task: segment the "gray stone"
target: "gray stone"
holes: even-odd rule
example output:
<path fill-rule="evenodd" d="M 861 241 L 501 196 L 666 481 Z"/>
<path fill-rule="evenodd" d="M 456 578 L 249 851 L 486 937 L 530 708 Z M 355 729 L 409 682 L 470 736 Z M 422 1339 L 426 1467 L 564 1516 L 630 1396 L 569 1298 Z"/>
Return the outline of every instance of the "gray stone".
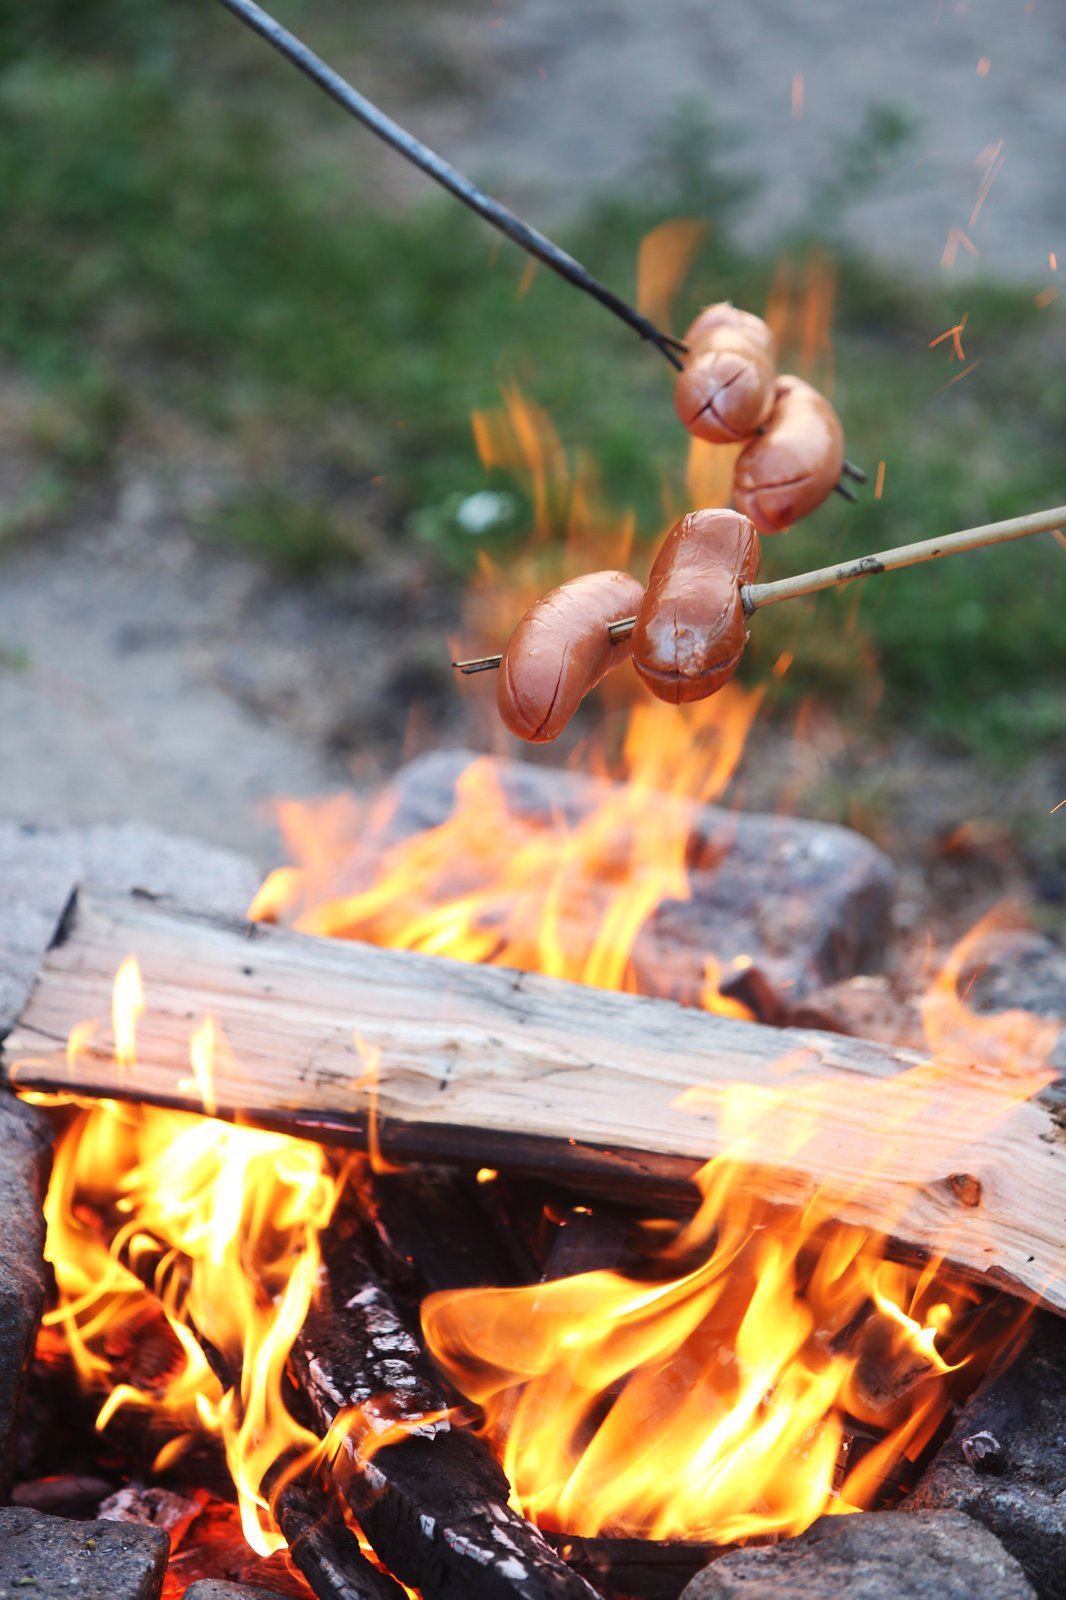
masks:
<path fill-rule="evenodd" d="M 918 1485 L 904 1502 L 904 1511 L 940 1508 L 965 1512 L 991 1530 L 1022 1565 L 1039 1592 L 1051 1600 L 1066 1596 L 1066 1322 L 1040 1313 L 1033 1320 L 1031 1336 L 1020 1356 L 1004 1371 L 987 1379 L 966 1404 L 949 1438 Z M 999 1451 L 979 1448 L 980 1435 L 991 1435 Z"/>
<path fill-rule="evenodd" d="M 119 891 L 139 888 L 155 894 L 175 897 L 188 906 L 230 914 L 243 912 L 262 878 L 254 863 L 237 854 L 140 824 L 101 825 L 77 829 L 42 829 L 0 821 L 0 1039 L 10 1029 L 21 1010 L 41 956 L 51 938 L 70 891 L 80 880 Z"/>
<path fill-rule="evenodd" d="M 987 1013 L 1020 1008 L 1039 1016 L 1062 1021 L 1063 1027 L 1050 1058 L 1050 1064 L 1060 1070 L 1060 1080 L 1045 1091 L 1042 1099 L 1066 1112 L 1066 948 L 1043 935 L 1027 930 L 1008 931 L 998 936 L 991 956 L 983 954 L 968 991 L 968 1002 L 978 1011 Z M 963 972 L 961 982 L 966 983 L 970 975 Z"/>
<path fill-rule="evenodd" d="M 47 1280 L 43 1251 L 45 1229 L 42 1204 L 50 1162 L 51 1128 L 45 1115 L 0 1090 L 0 1496 L 5 1497 L 12 1481 L 15 1426 L 46 1291 Z"/>
<path fill-rule="evenodd" d="M 47 1516 L 22 1507 L 0 1508 L 0 1600 L 64 1600 L 73 1595 L 79 1600 L 155 1600 L 161 1591 L 169 1549 L 169 1539 L 163 1531 L 136 1525 L 93 1521 L 75 1521 Z"/>
<path fill-rule="evenodd" d="M 792 818 L 740 813 L 706 805 L 697 808 L 686 854 L 692 893 L 689 901 L 664 901 L 641 932 L 633 957 L 641 992 L 696 1004 L 703 989 L 705 957 L 712 954 L 722 966 L 747 956 L 788 1004 L 823 985 L 877 967 L 883 957 L 895 880 L 892 864 L 870 841 L 846 828 Z M 572 823 L 586 816 L 610 786 L 580 774 L 530 763 L 495 759 L 491 766 L 514 811 L 531 821 L 554 815 Z M 457 778 L 474 757 L 463 750 L 426 755 L 403 767 L 387 790 L 397 801 L 387 837 L 394 841 L 443 822 L 452 812 Z M 623 870 L 628 842 L 621 828 L 604 863 L 603 898 L 613 891 L 612 872 Z M 576 926 L 561 930 L 581 950 L 591 925 L 584 908 Z M 765 1016 L 760 1008 L 761 1020 L 783 1021 L 786 1015 Z M 673 803 L 664 797 L 656 803 L 661 812 Z"/>
<path fill-rule="evenodd" d="M 193 1583 L 184 1593 L 182 1600 L 292 1600 L 292 1594 L 283 1594 L 277 1591 L 228 1582 L 204 1579 Z"/>
<path fill-rule="evenodd" d="M 927 1512 L 906 1517 L 901 1511 L 858 1515 L 822 1517 L 799 1537 L 771 1547 L 750 1547 L 727 1554 L 695 1577 L 683 1591 L 682 1600 L 839 1600 L 986 1600 L 1032 1600 L 1033 1592 L 1018 1564 L 992 1535 L 962 1514 Z"/>

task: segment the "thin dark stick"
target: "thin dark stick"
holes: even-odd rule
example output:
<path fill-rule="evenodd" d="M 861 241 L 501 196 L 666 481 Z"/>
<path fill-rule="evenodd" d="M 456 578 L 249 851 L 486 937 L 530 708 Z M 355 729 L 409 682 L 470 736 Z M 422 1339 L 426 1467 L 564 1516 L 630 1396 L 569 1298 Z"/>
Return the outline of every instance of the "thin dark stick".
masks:
<path fill-rule="evenodd" d="M 600 303 L 656 347 L 678 371 L 684 366 L 677 353 L 686 349 L 683 342 L 661 331 L 638 311 L 593 278 L 581 264 L 541 233 L 475 186 L 457 170 L 374 105 L 252 0 L 220 0 L 221 4 L 277 50 L 345 110 L 519 246 Z"/>

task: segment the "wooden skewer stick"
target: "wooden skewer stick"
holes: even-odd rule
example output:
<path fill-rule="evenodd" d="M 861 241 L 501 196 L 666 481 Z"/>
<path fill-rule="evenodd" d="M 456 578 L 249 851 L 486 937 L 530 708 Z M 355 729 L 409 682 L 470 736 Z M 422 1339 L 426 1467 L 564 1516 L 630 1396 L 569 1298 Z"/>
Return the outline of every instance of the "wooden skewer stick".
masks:
<path fill-rule="evenodd" d="M 946 556 L 1058 529 L 1066 520 L 1066 505 L 1040 512 L 977 527 L 883 551 L 766 584 L 742 585 L 741 596 L 745 614 L 750 616 L 758 609 L 787 600 L 843 585 L 857 579 L 935 560 Z M 457 670 L 467 675 L 500 668 L 502 655 L 452 662 Z M 627 617 L 608 624 L 608 632 L 614 641 L 627 637 L 633 630 L 636 617 Z"/>

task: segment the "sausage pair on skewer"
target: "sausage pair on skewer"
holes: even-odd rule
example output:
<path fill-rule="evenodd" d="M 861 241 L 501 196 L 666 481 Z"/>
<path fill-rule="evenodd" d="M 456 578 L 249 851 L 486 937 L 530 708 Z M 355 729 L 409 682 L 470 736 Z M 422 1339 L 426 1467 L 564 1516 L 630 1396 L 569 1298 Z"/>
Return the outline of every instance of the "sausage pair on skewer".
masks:
<path fill-rule="evenodd" d="M 691 512 L 674 526 L 655 559 L 646 592 L 628 573 L 606 572 L 585 575 L 555 589 L 538 601 L 518 624 L 503 653 L 497 688 L 497 703 L 502 720 L 513 734 L 530 742 L 547 742 L 558 736 L 583 699 L 611 669 L 632 658 L 639 677 L 657 697 L 675 704 L 701 699 L 721 688 L 737 671 L 748 637 L 740 587 L 757 576 L 761 552 L 758 536 L 749 518 L 728 509 Z M 612 641 L 607 624 L 634 612 L 637 620 L 631 636 Z"/>
<path fill-rule="evenodd" d="M 756 578 L 761 558 L 759 535 L 780 532 L 821 505 L 838 481 L 844 462 L 844 434 L 833 407 L 812 386 L 795 376 L 776 376 L 776 341 L 766 322 L 724 302 L 704 309 L 685 334 L 688 356 L 675 388 L 675 406 L 683 423 L 696 437 L 720 444 L 747 440 L 736 461 L 733 492 L 738 510 L 701 510 L 686 515 L 669 533 L 653 564 L 646 592 L 630 575 L 618 571 L 588 574 L 550 591 L 525 614 L 503 652 L 496 699 L 501 718 L 512 733 L 532 743 L 557 738 L 584 698 L 611 669 L 632 658 L 639 678 L 658 698 L 677 704 L 704 698 L 723 686 L 737 671 L 748 637 L 740 587 Z M 632 635 L 614 640 L 607 624 L 635 612 Z"/>
<path fill-rule="evenodd" d="M 838 483 L 844 463 L 844 432 L 831 404 L 810 385 L 795 376 L 775 376 L 776 341 L 765 321 L 724 302 L 704 309 L 684 335 L 688 354 L 675 388 L 675 407 L 683 424 L 694 436 L 713 443 L 734 443 L 748 439 L 736 462 L 734 485 L 735 503 L 762 535 L 781 532 L 817 508 Z"/>

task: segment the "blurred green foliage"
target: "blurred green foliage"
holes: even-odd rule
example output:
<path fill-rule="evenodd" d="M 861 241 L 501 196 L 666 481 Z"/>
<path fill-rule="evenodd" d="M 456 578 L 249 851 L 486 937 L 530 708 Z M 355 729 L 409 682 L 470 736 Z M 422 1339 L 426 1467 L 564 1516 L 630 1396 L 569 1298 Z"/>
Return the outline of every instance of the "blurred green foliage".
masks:
<path fill-rule="evenodd" d="M 613 507 L 635 506 L 642 537 L 661 531 L 664 482 L 681 494 L 687 443 L 673 416 L 667 367 L 586 299 L 541 269 L 520 294 L 526 260 L 456 206 L 432 193 L 412 210 L 379 195 L 359 162 L 364 139 L 218 7 L 139 0 L 40 0 L 0 16 L 0 342 L 6 363 L 33 397 L 27 437 L 41 459 L 44 505 L 61 507 L 87 475 L 101 474 L 149 414 L 178 417 L 218 438 L 307 448 L 319 471 L 306 495 L 268 480 L 205 527 L 302 573 L 364 553 L 339 509 L 359 485 L 374 481 L 397 534 L 428 537 L 444 566 L 463 570 L 479 541 L 449 532 L 448 507 L 485 485 L 468 424 L 471 409 L 498 404 L 500 382 L 515 377 L 567 441 L 592 457 Z M 922 289 L 835 246 L 834 399 L 847 424 L 849 454 L 872 473 L 886 462 L 883 498 L 863 490 L 861 510 L 834 501 L 784 541 L 767 541 L 764 578 L 1063 500 L 1064 342 L 1059 304 L 1039 310 L 1031 292 L 945 280 Z M 818 692 L 859 717 L 870 714 L 874 666 L 885 682 L 879 716 L 905 718 L 998 756 L 1014 757 L 1031 740 L 1061 737 L 1066 705 L 1066 552 L 1048 536 L 765 613 L 755 626 L 754 655 L 766 668 L 787 648 L 802 662 L 781 693 Z M 632 296 L 637 245 L 652 226 L 680 213 L 709 219 L 709 235 L 676 313 L 679 328 L 699 303 L 724 297 L 760 309 L 770 289 L 779 251 L 754 254 L 736 244 L 736 215 L 745 187 L 738 157 L 684 109 L 643 190 L 598 201 L 560 239 L 603 280 Z M 892 176 L 912 129 L 891 107 L 875 109 L 822 187 L 814 222 L 830 241 L 847 200 Z M 968 372 L 935 337 L 964 316 Z M 798 276 L 815 240 L 783 240 Z M 313 7 L 317 24 L 334 25 L 336 7 Z M 525 487 L 495 474 L 493 486 L 521 496 Z M 293 0 L 280 13 L 310 22 Z"/>

